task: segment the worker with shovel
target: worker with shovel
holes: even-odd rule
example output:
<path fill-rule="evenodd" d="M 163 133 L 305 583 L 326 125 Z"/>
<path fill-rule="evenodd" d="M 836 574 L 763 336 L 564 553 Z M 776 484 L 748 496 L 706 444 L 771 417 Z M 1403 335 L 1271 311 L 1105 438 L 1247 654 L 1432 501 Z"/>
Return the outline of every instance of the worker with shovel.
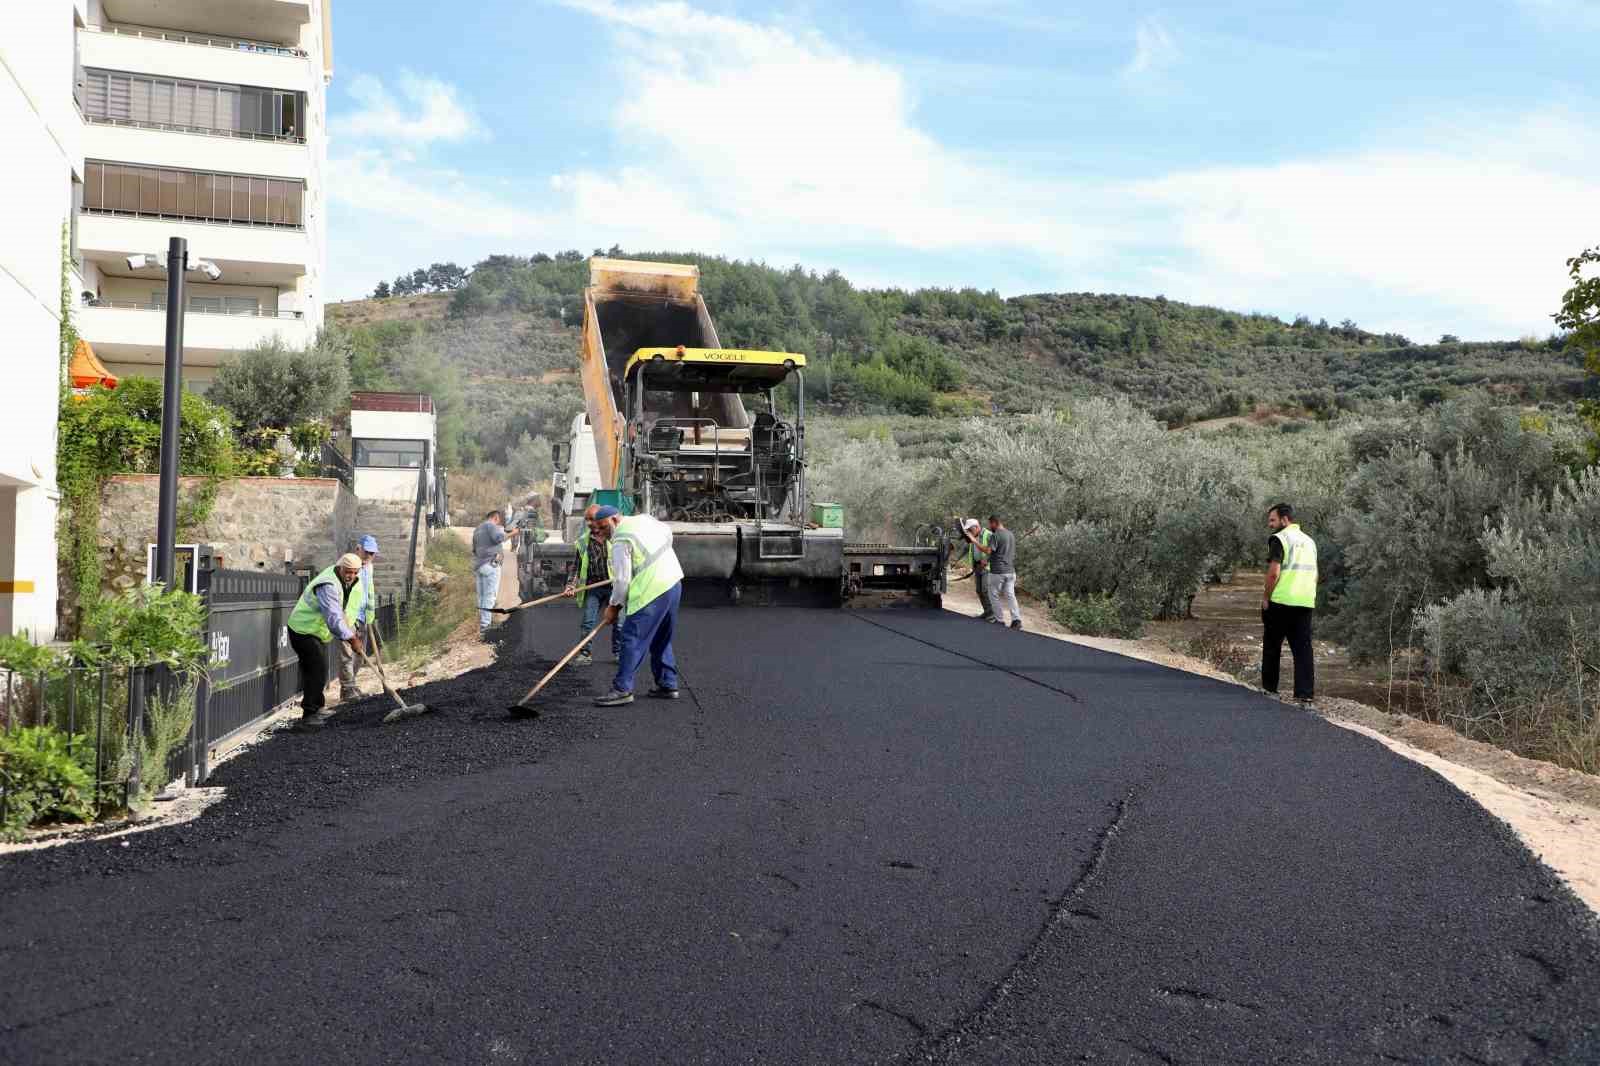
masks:
<path fill-rule="evenodd" d="M 302 727 L 320 728 L 333 714 L 325 708 L 324 688 L 327 682 L 326 644 L 336 638 L 347 644 L 354 653 L 364 653 L 364 645 L 354 626 L 364 604 L 361 581 L 362 559 L 354 553 L 347 553 L 311 580 L 300 596 L 287 622 L 288 639 L 299 660 L 302 694 Z"/>
<path fill-rule="evenodd" d="M 567 585 L 563 594 L 570 597 L 575 596 L 582 615 L 580 625 L 580 633 L 585 636 L 595 629 L 611 596 L 612 586 L 608 583 L 595 588 L 586 588 L 609 577 L 609 524 L 597 523 L 595 517 L 601 505 L 591 504 L 584 512 L 585 530 L 576 540 L 577 578 Z M 614 658 L 621 659 L 620 627 L 613 625 L 611 642 Z M 579 665 L 593 664 L 593 656 L 589 645 L 584 645 L 576 660 Z"/>
<path fill-rule="evenodd" d="M 655 685 L 647 695 L 662 699 L 678 699 L 679 683 L 672 643 L 680 604 L 683 570 L 673 550 L 671 528 L 652 517 L 640 515 L 623 517 L 615 507 L 603 506 L 595 511 L 594 528 L 606 527 L 610 551 L 611 596 L 601 624 L 615 625 L 621 616 L 619 664 L 611 691 L 594 701 L 604 708 L 632 703 L 635 674 L 648 653 Z"/>

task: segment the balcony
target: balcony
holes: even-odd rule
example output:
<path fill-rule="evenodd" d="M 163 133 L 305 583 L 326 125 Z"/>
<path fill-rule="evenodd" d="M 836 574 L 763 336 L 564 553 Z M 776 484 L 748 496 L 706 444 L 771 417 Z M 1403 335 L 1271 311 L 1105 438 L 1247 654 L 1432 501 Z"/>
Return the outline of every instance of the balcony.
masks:
<path fill-rule="evenodd" d="M 159 28 L 200 37 L 222 37 L 282 46 L 298 46 L 302 29 L 311 21 L 311 4 L 305 0 L 227 0 L 226 4 L 212 0 L 102 0 L 103 15 L 111 22 Z"/>
<path fill-rule="evenodd" d="M 309 91 L 316 73 L 303 50 L 273 43 L 116 24 L 84 27 L 78 38 L 80 65 L 172 78 L 253 85 L 289 90 Z"/>
<path fill-rule="evenodd" d="M 311 175 L 310 154 L 299 140 L 259 134 L 235 133 L 158 123 L 134 123 L 121 120 L 86 117 L 82 141 L 85 158 L 186 169 L 264 175 L 309 181 Z"/>
<path fill-rule="evenodd" d="M 166 311 L 143 303 L 115 301 L 95 301 L 76 311 L 76 329 L 114 373 L 158 373 L 164 361 Z M 185 316 L 184 337 L 185 367 L 206 370 L 216 367 L 228 353 L 249 348 L 276 335 L 291 346 L 305 346 L 311 339 L 309 324 L 299 312 L 215 313 L 191 309 Z M 209 372 L 197 376 L 209 378 Z"/>
<path fill-rule="evenodd" d="M 165 251 L 172 236 L 187 238 L 191 257 L 208 259 L 216 263 L 229 283 L 247 285 L 291 286 L 309 270 L 314 253 L 305 229 L 271 224 L 217 223 L 130 213 L 114 213 L 85 209 L 79 219 L 79 246 L 85 258 L 106 262 L 116 271 L 126 270 L 116 265 L 131 254 Z"/>

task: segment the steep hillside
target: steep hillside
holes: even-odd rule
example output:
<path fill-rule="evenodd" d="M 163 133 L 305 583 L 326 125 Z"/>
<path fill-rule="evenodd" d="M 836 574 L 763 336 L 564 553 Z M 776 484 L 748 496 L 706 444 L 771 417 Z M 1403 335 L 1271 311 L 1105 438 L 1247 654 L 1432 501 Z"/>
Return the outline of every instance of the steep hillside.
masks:
<path fill-rule="evenodd" d="M 820 275 L 692 254 L 641 252 L 631 257 L 698 263 L 703 292 L 726 345 L 801 350 L 812 359 L 807 392 L 825 411 L 891 411 L 919 415 L 1036 410 L 1082 395 L 1125 394 L 1172 424 L 1232 415 L 1259 404 L 1328 411 L 1391 396 L 1430 404 L 1463 389 L 1485 388 L 1522 401 L 1566 401 L 1584 390 L 1582 365 L 1558 340 L 1414 345 L 1409 339 L 1301 317 L 1293 321 L 1145 297 L 1077 293 L 1032 295 L 1008 299 L 976 290 L 858 290 L 836 272 Z M 454 292 L 350 302 L 329 307 L 329 322 L 348 328 L 356 350 L 353 376 L 367 388 L 421 381 L 460 389 L 458 462 L 501 458 L 523 433 L 557 438 L 582 403 L 574 376 L 585 256 L 568 251 L 555 256 L 494 256 L 481 262 Z"/>

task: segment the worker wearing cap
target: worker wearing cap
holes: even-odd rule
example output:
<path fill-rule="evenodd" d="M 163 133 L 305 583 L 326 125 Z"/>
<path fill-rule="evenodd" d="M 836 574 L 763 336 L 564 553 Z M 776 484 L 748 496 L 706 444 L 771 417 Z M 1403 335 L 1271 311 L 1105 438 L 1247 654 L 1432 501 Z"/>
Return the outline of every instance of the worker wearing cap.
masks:
<path fill-rule="evenodd" d="M 655 685 L 648 694 L 653 698 L 678 699 L 679 684 L 672 644 L 681 597 L 683 571 L 672 547 L 672 532 L 666 524 L 648 516 L 622 516 L 615 507 L 602 506 L 595 513 L 595 526 L 606 526 L 611 547 L 610 555 L 611 597 L 603 618 L 604 624 L 615 624 L 622 617 L 618 670 L 610 692 L 594 700 L 598 706 L 619 706 L 633 702 L 634 676 L 648 652 Z"/>
<path fill-rule="evenodd" d="M 360 577 L 363 561 L 356 553 L 347 553 L 311 580 L 301 594 L 287 622 L 288 641 L 299 659 L 302 693 L 302 726 L 321 727 L 332 714 L 325 709 L 324 689 L 327 679 L 326 644 L 335 639 L 345 643 L 354 652 L 364 651 L 362 639 L 356 631 L 355 622 L 364 604 Z"/>
<path fill-rule="evenodd" d="M 994 612 L 987 585 L 988 563 L 987 556 L 980 551 L 977 546 L 987 548 L 991 542 L 991 534 L 989 530 L 980 528 L 978 520 L 974 518 L 966 518 L 962 523 L 964 535 L 978 534 L 976 545 L 968 543 L 966 560 L 971 566 L 975 588 L 982 612 L 982 621 L 993 622 L 997 620 Z"/>
<path fill-rule="evenodd" d="M 363 561 L 360 573 L 361 593 L 361 609 L 355 621 L 355 627 L 365 646 L 370 647 L 372 642 L 368 632 L 376 610 L 376 599 L 373 592 L 373 579 L 372 564 L 379 551 L 378 542 L 371 534 L 362 536 L 354 553 Z M 338 646 L 340 690 L 339 700 L 343 702 L 359 698 L 360 693 L 356 685 L 356 677 L 360 667 L 357 656 L 349 645 L 341 642 Z"/>
<path fill-rule="evenodd" d="M 576 540 L 576 578 L 565 587 L 563 595 L 575 598 L 581 611 L 580 634 L 587 636 L 599 623 L 603 610 L 610 600 L 613 585 L 608 583 L 593 589 L 584 588 L 589 584 L 606 580 L 609 575 L 609 524 L 597 522 L 595 517 L 601 505 L 591 504 L 585 509 L 584 518 L 586 527 Z M 621 655 L 620 626 L 613 625 L 611 635 L 612 655 L 620 661 Z M 577 659 L 580 665 L 592 664 L 593 659 L 591 646 L 585 644 Z"/>

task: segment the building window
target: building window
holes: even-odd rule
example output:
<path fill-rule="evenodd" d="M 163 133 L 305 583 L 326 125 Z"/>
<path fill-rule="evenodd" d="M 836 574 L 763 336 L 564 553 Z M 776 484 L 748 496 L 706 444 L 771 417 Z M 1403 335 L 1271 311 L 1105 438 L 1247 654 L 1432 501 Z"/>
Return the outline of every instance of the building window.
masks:
<path fill-rule="evenodd" d="M 85 163 L 84 211 L 294 227 L 302 227 L 303 182 L 296 180 L 221 174 L 93 161 Z"/>
<path fill-rule="evenodd" d="M 426 464 L 427 441 L 413 440 L 369 438 L 358 438 L 353 441 L 354 465 L 358 467 L 396 469 L 417 469 Z"/>
<path fill-rule="evenodd" d="M 270 139 L 304 140 L 302 116 L 306 106 L 303 92 L 158 78 L 90 68 L 83 73 L 83 111 L 87 120 Z"/>

